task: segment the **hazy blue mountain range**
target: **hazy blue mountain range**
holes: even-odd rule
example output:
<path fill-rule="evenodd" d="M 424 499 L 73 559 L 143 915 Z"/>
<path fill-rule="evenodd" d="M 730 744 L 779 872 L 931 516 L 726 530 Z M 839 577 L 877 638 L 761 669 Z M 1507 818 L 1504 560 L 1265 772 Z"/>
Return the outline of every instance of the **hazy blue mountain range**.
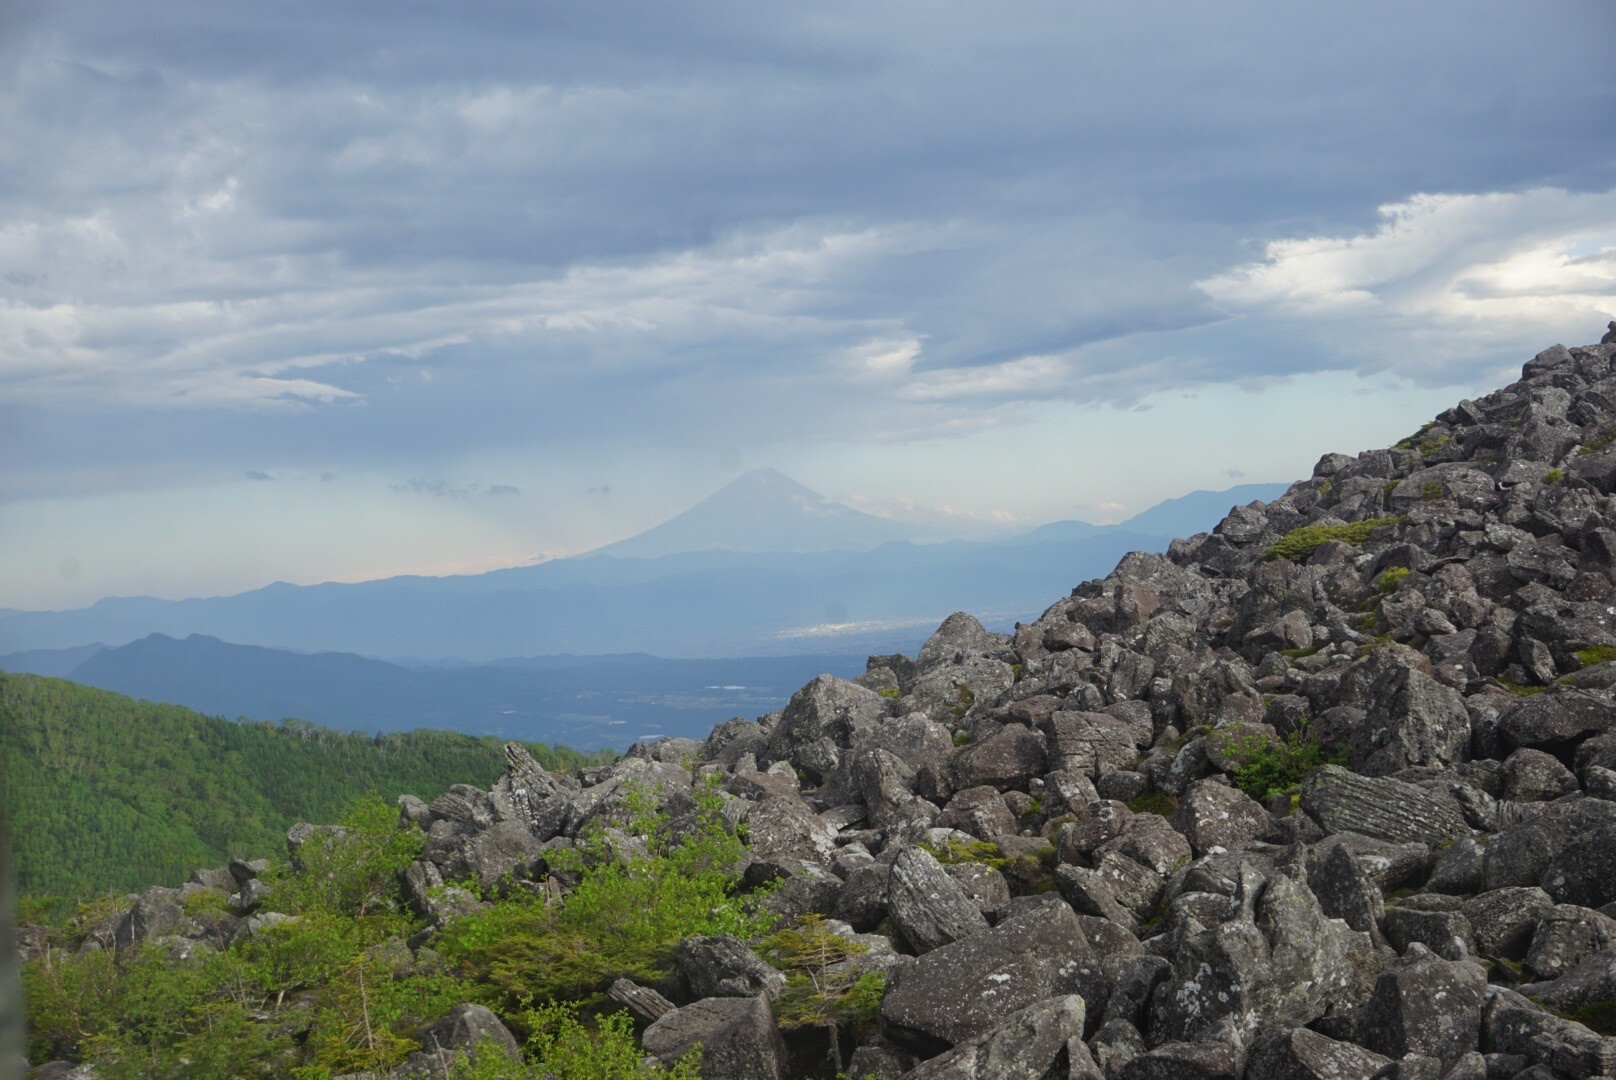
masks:
<path fill-rule="evenodd" d="M 1175 536 L 1208 529 L 1235 503 L 1280 492 L 1281 486 L 1255 485 L 1171 501 L 1132 520 L 1171 531 L 1145 532 L 1128 522 L 1110 527 L 1063 522 L 1008 541 L 919 543 L 892 539 L 872 547 L 876 519 L 851 511 L 809 515 L 817 551 L 741 551 L 749 544 L 789 542 L 762 525 L 735 526 L 734 545 L 718 547 L 737 506 L 836 507 L 777 474 L 749 474 L 683 516 L 600 553 L 471 576 L 438 578 L 400 577 L 356 584 L 272 585 L 236 595 L 171 601 L 146 597 L 110 598 L 76 611 L 0 615 L 0 648 L 11 651 L 76 647 L 97 641 L 119 646 L 156 632 L 180 639 L 196 633 L 232 642 L 308 652 L 331 651 L 378 657 L 454 657 L 477 662 L 504 656 L 636 652 L 688 657 L 787 655 L 807 652 L 878 651 L 915 644 L 952 610 L 971 610 L 1003 625 L 1037 616 L 1052 598 L 1087 578 L 1104 575 L 1127 550 L 1161 550 Z M 636 558 L 620 554 L 645 537 L 647 551 L 680 542 L 704 549 Z M 788 513 L 788 528 L 810 528 Z"/>
<path fill-rule="evenodd" d="M 100 648 L 64 673 L 75 682 L 150 700 L 177 704 L 213 715 L 269 720 L 296 718 L 343 730 L 404 731 L 427 727 L 535 741 L 557 742 L 583 749 L 610 747 L 621 750 L 637 740 L 668 735 L 704 737 L 715 723 L 736 715 L 755 716 L 781 706 L 797 688 L 824 672 L 850 678 L 864 671 L 864 657 L 852 654 L 693 660 L 669 660 L 641 654 L 506 659 L 489 665 L 412 668 L 351 654 L 295 652 L 234 644 L 199 635 L 180 639 L 154 634 L 118 648 Z M 0 656 L 0 670 L 38 674 L 61 666 L 66 649 Z"/>

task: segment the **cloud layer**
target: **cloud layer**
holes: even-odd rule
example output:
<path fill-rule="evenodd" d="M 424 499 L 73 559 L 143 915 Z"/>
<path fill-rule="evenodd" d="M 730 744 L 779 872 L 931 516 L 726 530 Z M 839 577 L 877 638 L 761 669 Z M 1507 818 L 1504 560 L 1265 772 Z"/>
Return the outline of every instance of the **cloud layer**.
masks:
<path fill-rule="evenodd" d="M 392 487 L 533 493 L 520 462 L 658 459 L 765 464 L 780 445 L 929 443 L 1029 421 L 1029 408 L 1052 401 L 1133 406 L 1166 392 L 1330 371 L 1385 372 L 1432 384 L 1472 381 L 1564 335 L 1593 335 L 1616 302 L 1616 73 L 1607 56 L 1616 13 L 1604 2 L 1303 5 L 831 4 L 765 9 L 749 3 L 558 5 L 401 3 L 389 6 L 173 0 L 154 12 L 104 0 L 67 0 L 0 13 L 0 498 L 76 496 L 264 476 L 389 473 Z M 606 473 L 578 466 L 572 489 L 609 488 Z"/>

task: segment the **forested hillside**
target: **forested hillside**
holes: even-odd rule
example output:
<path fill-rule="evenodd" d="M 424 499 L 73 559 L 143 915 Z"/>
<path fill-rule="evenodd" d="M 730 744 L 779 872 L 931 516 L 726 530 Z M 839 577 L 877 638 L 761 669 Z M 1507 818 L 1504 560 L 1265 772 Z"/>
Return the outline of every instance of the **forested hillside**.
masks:
<path fill-rule="evenodd" d="M 247 723 L 206 716 L 175 706 L 147 702 L 53 678 L 0 674 L 0 804 L 12 831 L 22 892 L 73 897 L 180 882 L 199 866 L 220 865 L 237 854 L 262 855 L 280 850 L 290 823 L 335 821 L 356 796 L 372 790 L 389 798 L 407 792 L 430 798 L 457 782 L 488 785 L 503 768 L 499 741 L 446 732 L 418 731 L 376 737 L 332 731 L 297 722 Z M 562 748 L 531 746 L 537 760 L 560 770 L 609 759 L 609 752 L 586 755 Z"/>

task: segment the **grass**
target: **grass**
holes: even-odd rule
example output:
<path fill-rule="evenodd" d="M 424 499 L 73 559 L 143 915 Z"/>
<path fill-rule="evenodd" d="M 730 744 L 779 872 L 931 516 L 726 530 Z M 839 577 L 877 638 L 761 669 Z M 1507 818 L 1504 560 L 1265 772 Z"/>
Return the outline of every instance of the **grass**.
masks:
<path fill-rule="evenodd" d="M 1406 567 L 1393 567 L 1383 573 L 1375 585 L 1380 593 L 1388 595 L 1396 590 L 1404 579 L 1408 577 L 1411 571 Z"/>
<path fill-rule="evenodd" d="M 975 703 L 975 696 L 969 685 L 961 682 L 957 685 L 958 697 L 958 703 L 954 705 L 952 711 L 956 718 L 963 718 L 969 711 Z"/>
<path fill-rule="evenodd" d="M 1427 481 L 1422 485 L 1420 497 L 1422 501 L 1435 501 L 1441 499 L 1444 494 L 1444 490 L 1441 484 L 1434 480 Z"/>
<path fill-rule="evenodd" d="M 1135 813 L 1150 813 L 1165 817 L 1169 816 L 1177 809 L 1178 800 L 1164 794 L 1155 792 L 1138 795 L 1127 803 L 1130 810 Z"/>
<path fill-rule="evenodd" d="M 1506 690 L 1510 693 L 1522 697 L 1528 697 L 1543 693 L 1548 687 L 1525 685 L 1517 683 L 1500 676 L 1497 681 Z"/>
<path fill-rule="evenodd" d="M 1604 645 L 1595 645 L 1576 651 L 1575 656 L 1582 667 L 1587 667 L 1616 660 L 1616 647 Z"/>
<path fill-rule="evenodd" d="M 1293 660 L 1305 658 L 1315 655 L 1321 651 L 1322 645 L 1311 645 L 1313 646 L 1280 650 L 1280 654 L 1288 659 Z"/>
<path fill-rule="evenodd" d="M 877 691 L 878 695 L 889 700 L 897 700 L 901 695 L 901 690 L 897 687 L 886 687 Z"/>
<path fill-rule="evenodd" d="M 1305 526 L 1291 531 L 1270 547 L 1261 560 L 1266 562 L 1284 559 L 1296 562 L 1302 562 L 1324 543 L 1337 541 L 1356 546 L 1365 542 L 1376 529 L 1397 524 L 1402 520 L 1396 516 L 1389 516 L 1341 525 L 1321 525 Z"/>
<path fill-rule="evenodd" d="M 1552 468 L 1544 475 L 1545 482 L 1549 484 L 1559 484 L 1564 480 L 1565 474 L 1563 470 L 1558 468 Z"/>
<path fill-rule="evenodd" d="M 1568 1011 L 1556 1013 L 1564 1018 L 1580 1023 L 1603 1036 L 1616 1036 L 1616 1002 L 1606 1001 L 1595 1001 Z"/>
<path fill-rule="evenodd" d="M 1424 435 L 1437 425 L 1435 420 L 1423 424 L 1413 435 L 1408 436 L 1394 444 L 1394 449 L 1410 450 L 1415 449 L 1422 440 Z"/>
<path fill-rule="evenodd" d="M 1610 427 L 1598 434 L 1581 447 L 1578 453 L 1582 456 L 1590 456 L 1602 452 L 1616 442 L 1616 427 Z"/>
<path fill-rule="evenodd" d="M 964 841 L 950 839 L 941 847 L 923 842 L 919 846 L 944 865 L 967 863 L 976 863 L 998 870 L 1003 870 L 1012 862 L 995 843 L 980 840 Z"/>

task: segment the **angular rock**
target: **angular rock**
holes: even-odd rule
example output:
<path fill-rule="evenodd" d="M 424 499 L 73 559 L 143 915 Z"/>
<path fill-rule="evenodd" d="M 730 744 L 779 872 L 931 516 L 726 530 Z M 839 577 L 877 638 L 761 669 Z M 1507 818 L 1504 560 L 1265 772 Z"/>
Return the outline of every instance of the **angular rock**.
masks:
<path fill-rule="evenodd" d="M 446 1080 L 468 1065 L 487 1065 L 490 1054 L 495 1062 L 504 1059 L 514 1063 L 521 1060 L 520 1046 L 514 1037 L 493 1012 L 483 1005 L 462 1004 L 438 1021 L 421 1031 L 416 1037 L 423 1049 L 410 1055 L 391 1075 L 402 1080 Z"/>
<path fill-rule="evenodd" d="M 1424 1054 L 1449 1063 L 1479 1046 L 1482 1007 L 1487 981 L 1484 969 L 1474 963 L 1445 961 L 1415 946 L 1403 963 L 1379 975 L 1359 1026 L 1360 1042 L 1370 1049 L 1395 1059 L 1411 1053 Z"/>
<path fill-rule="evenodd" d="M 1085 1003 L 1081 996 L 1063 995 L 1035 1004 L 1011 1015 L 982 1037 L 925 1062 L 906 1076 L 914 1080 L 1001 1080 L 1013 1077 L 1041 1077 L 1047 1075 L 1058 1059 L 1065 1054 L 1068 1041 L 1081 1038 L 1084 1029 Z"/>
<path fill-rule="evenodd" d="M 930 1053 L 979 1039 L 1017 1011 L 1052 997 L 1076 993 L 1087 1002 L 1103 1002 L 1106 987 L 1098 960 L 1080 930 L 1077 917 L 1067 905 L 1056 902 L 1013 916 L 992 928 L 929 952 L 891 974 L 880 1013 L 884 1031 L 893 1039 Z"/>
<path fill-rule="evenodd" d="M 1461 695 L 1425 673 L 1403 667 L 1391 667 L 1376 680 L 1371 689 L 1366 718 L 1349 741 L 1349 751 L 1353 768 L 1376 777 L 1415 766 L 1452 764 L 1466 759 L 1471 736 L 1469 715 Z"/>
<path fill-rule="evenodd" d="M 1020 724 L 1007 724 L 986 739 L 963 748 L 954 755 L 950 762 L 952 783 L 955 790 L 987 785 L 1000 789 L 1011 788 L 1024 791 L 1032 779 L 1045 771 L 1046 754 L 1044 737 Z"/>
<path fill-rule="evenodd" d="M 1574 905 L 1556 905 L 1541 917 L 1535 930 L 1523 966 L 1539 979 L 1555 979 L 1569 972 L 1597 953 L 1616 948 L 1616 920 L 1600 912 Z"/>
<path fill-rule="evenodd" d="M 1359 776 L 1337 766 L 1325 765 L 1311 772 L 1301 786 L 1300 806 L 1328 833 L 1354 832 L 1378 839 L 1396 842 L 1416 841 L 1430 845 L 1451 839 L 1468 831 L 1455 803 L 1437 798 L 1424 789 L 1391 778 Z"/>
<path fill-rule="evenodd" d="M 716 997 L 699 1000 L 664 1015 L 645 1030 L 641 1039 L 645 1051 L 667 1066 L 674 1063 L 699 1044 L 701 1048 L 701 1074 L 704 1080 L 783 1080 L 787 1075 L 787 1054 L 767 996 L 759 995 L 750 997 Z"/>
<path fill-rule="evenodd" d="M 978 907 L 959 885 L 930 854 L 919 848 L 907 848 L 897 856 L 888 877 L 887 905 L 894 928 L 912 953 L 923 954 L 987 929 L 988 925 Z"/>
<path fill-rule="evenodd" d="M 1209 780 L 1192 784 L 1169 819 L 1173 827 L 1185 836 L 1197 857 L 1216 850 L 1227 849 L 1261 836 L 1269 826 L 1269 816 L 1262 806 L 1238 789 Z"/>
<path fill-rule="evenodd" d="M 785 989 L 786 976 L 766 963 L 741 940 L 729 935 L 715 936 L 694 936 L 683 939 L 673 950 L 671 960 L 675 971 L 680 975 L 692 998 L 721 997 L 742 997 L 762 994 L 775 999 Z"/>
<path fill-rule="evenodd" d="M 1305 1028 L 1274 1025 L 1265 1029 L 1253 1044 L 1247 1062 L 1248 1076 L 1271 1080 L 1349 1080 L 1376 1075 L 1376 1071 L 1388 1063 L 1387 1058 L 1352 1043 L 1332 1039 Z"/>

